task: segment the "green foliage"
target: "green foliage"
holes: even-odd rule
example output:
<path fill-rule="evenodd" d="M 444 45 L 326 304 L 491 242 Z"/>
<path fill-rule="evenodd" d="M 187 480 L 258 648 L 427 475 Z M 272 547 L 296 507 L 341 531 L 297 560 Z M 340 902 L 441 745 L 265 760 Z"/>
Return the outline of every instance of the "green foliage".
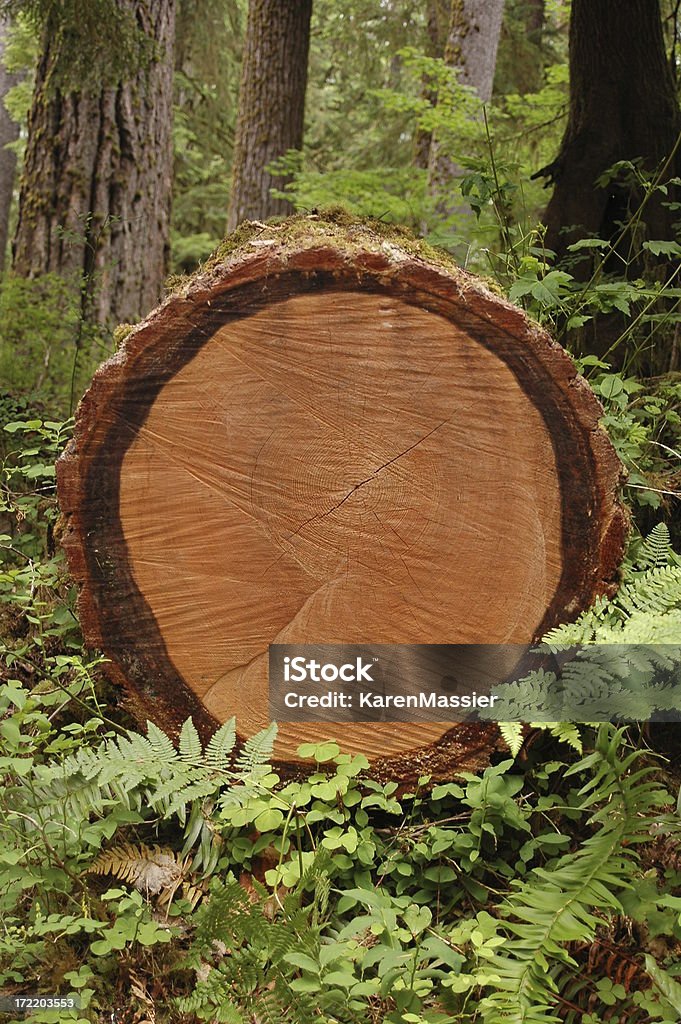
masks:
<path fill-rule="evenodd" d="M 133 7 L 119 4 L 112 0 L 0 0 L 0 14 L 11 17 L 20 16 L 41 34 L 48 34 L 53 48 L 54 70 L 53 84 L 66 88 L 99 87 L 116 83 L 122 78 L 132 73 L 155 55 L 151 41 L 140 27 Z"/>
<path fill-rule="evenodd" d="M 609 372 L 609 368 L 595 357 L 586 357 L 580 361 L 583 371 L 590 376 L 590 383 L 604 405 L 605 413 L 602 423 L 629 472 L 626 484 L 628 499 L 641 511 L 663 507 L 675 511 L 674 499 L 678 500 L 678 482 L 681 466 L 678 440 L 681 435 L 681 382 L 676 374 L 662 377 L 651 383 L 639 380 L 629 374 Z"/>
<path fill-rule="evenodd" d="M 345 169 L 376 169 L 383 166 L 402 167 L 410 163 L 413 152 L 413 126 L 402 116 L 386 115 L 382 90 L 396 88 L 414 78 L 402 62 L 401 51 L 406 47 L 427 47 L 427 30 L 424 6 L 411 0 L 398 0 L 390 4 L 377 4 L 371 0 L 352 0 L 343 4 L 328 0 L 318 0 L 313 9 L 308 98 L 309 122 L 305 144 L 311 169 L 324 173 Z"/>
<path fill-rule="evenodd" d="M 592 608 L 581 614 L 575 623 L 561 626 L 548 633 L 544 640 L 550 644 L 567 646 L 578 643 L 645 643 L 670 642 L 659 640 L 659 634 L 666 634 L 667 616 L 676 621 L 681 602 L 681 559 L 672 550 L 668 528 L 662 523 L 656 526 L 646 540 L 639 544 L 633 561 L 625 563 L 623 582 L 612 600 L 600 598 Z M 638 624 L 653 616 L 656 624 L 654 630 L 644 635 Z M 637 639 L 639 631 L 643 634 Z"/>
<path fill-rule="evenodd" d="M 629 887 L 637 856 L 636 846 L 650 840 L 650 818 L 667 802 L 667 794 L 652 780 L 653 768 L 629 771 L 641 757 L 635 750 L 623 757 L 617 755 L 623 733 L 602 727 L 594 752 L 566 772 L 567 777 L 589 770 L 592 775 L 579 791 L 582 813 L 593 807 L 585 827 L 593 831 L 577 851 L 558 859 L 549 869 L 538 868 L 497 908 L 501 920 L 494 923 L 493 936 L 477 949 L 478 963 L 469 980 L 489 989 L 479 1006 L 484 1024 L 496 1024 L 513 1020 L 529 1024 L 559 1024 L 561 1018 L 555 1013 L 556 970 L 577 965 L 566 950 L 567 943 L 593 939 L 603 913 L 622 912 L 617 892 Z"/>
<path fill-rule="evenodd" d="M 69 415 L 97 365 L 112 352 L 111 337 L 99 327 L 86 323 L 82 304 L 84 292 L 96 283 L 75 277 L 68 279 L 55 274 L 45 274 L 36 279 L 24 279 L 8 273 L 0 283 L 0 379 L 8 392 L 16 396 L 30 396 L 33 409 L 42 405 L 51 409 L 51 418 Z"/>
<path fill-rule="evenodd" d="M 634 559 L 625 563 L 623 580 L 613 599 L 601 598 L 574 622 L 553 629 L 543 638 L 542 647 L 555 654 L 577 648 L 560 669 L 538 669 L 523 679 L 498 687 L 494 716 L 518 720 L 504 725 L 504 737 L 514 754 L 520 749 L 522 720 L 536 724 L 568 718 L 586 722 L 617 716 L 619 720 L 642 721 L 651 718 L 655 711 L 681 711 L 677 685 L 681 651 L 681 560 L 672 549 L 666 524 L 658 524 L 646 540 L 634 543 Z M 568 739 L 557 731 L 558 739 Z"/>
<path fill-rule="evenodd" d="M 177 9 L 173 135 L 175 160 L 174 169 L 174 196 L 172 212 L 172 262 L 174 271 L 190 271 L 218 245 L 224 234 L 235 131 L 242 42 L 245 26 L 246 4 L 237 0 L 202 0 L 198 6 L 196 2 L 181 2 Z"/>

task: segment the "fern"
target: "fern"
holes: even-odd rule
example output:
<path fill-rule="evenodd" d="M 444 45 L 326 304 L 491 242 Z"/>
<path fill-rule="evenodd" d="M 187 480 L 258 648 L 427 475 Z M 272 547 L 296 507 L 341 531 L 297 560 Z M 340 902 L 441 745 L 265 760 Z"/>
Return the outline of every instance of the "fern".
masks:
<path fill-rule="evenodd" d="M 179 753 L 182 759 L 186 761 L 190 764 L 195 764 L 200 761 L 202 754 L 202 748 L 200 738 L 191 718 L 189 718 L 183 723 L 179 738 Z"/>
<path fill-rule="evenodd" d="M 205 761 L 208 766 L 220 771 L 227 771 L 231 762 L 231 756 L 236 740 L 236 719 L 232 717 L 217 730 L 208 742 L 205 753 Z"/>
<path fill-rule="evenodd" d="M 544 728 L 559 741 L 567 744 L 581 754 L 583 748 L 582 739 L 576 724 L 568 722 L 531 722 L 530 727 L 535 728 Z M 498 722 L 500 734 L 508 746 L 513 757 L 517 757 L 523 745 L 524 733 L 524 727 L 522 721 Z"/>
<path fill-rule="evenodd" d="M 247 741 L 234 764 L 235 724 L 233 718 L 216 732 L 203 753 L 197 731 L 190 719 L 182 726 L 178 750 L 163 731 L 149 721 L 146 736 L 130 731 L 126 735 L 105 741 L 95 748 L 83 747 L 60 760 L 36 766 L 30 781 L 18 780 L 17 799 L 26 828 L 59 829 L 73 833 L 92 818 L 104 818 L 114 806 L 147 818 L 151 813 L 165 820 L 176 815 L 185 829 L 184 857 L 198 841 L 199 847 L 194 857 L 193 868 L 207 873 L 214 868 L 219 855 L 220 839 L 210 820 L 210 812 L 220 796 L 238 803 L 249 799 L 269 772 L 268 759 L 277 727 L 272 725 Z"/>
<path fill-rule="evenodd" d="M 601 597 L 573 623 L 554 628 L 543 638 L 549 646 L 562 647 L 588 643 L 661 643 L 681 641 L 681 627 L 678 622 L 681 609 L 681 565 L 671 546 L 668 529 L 665 524 L 657 524 L 645 540 L 636 561 L 627 567 L 622 584 L 612 600 Z M 672 616 L 674 639 L 669 640 L 668 624 L 656 621 L 668 615 Z M 636 640 L 629 639 L 633 632 L 632 626 L 636 626 Z M 660 629 L 665 630 L 665 639 L 658 638 Z"/>
<path fill-rule="evenodd" d="M 551 630 L 542 641 L 545 648 L 557 655 L 574 647 L 570 660 L 560 659 L 563 663 L 560 673 L 543 669 L 531 673 L 523 679 L 497 688 L 495 708 L 481 712 L 481 717 L 509 719 L 502 733 L 514 755 L 520 749 L 522 733 L 512 722 L 544 721 L 547 725 L 569 719 L 584 722 L 608 721 L 615 714 L 622 721 L 646 721 L 656 712 L 681 712 L 681 693 L 677 684 L 681 655 L 681 567 L 671 547 L 667 526 L 659 523 L 644 542 L 635 562 L 629 564 L 621 587 L 612 600 L 601 598 L 574 622 Z"/>
<path fill-rule="evenodd" d="M 268 913 L 267 891 L 258 886 L 261 899 L 254 901 L 233 877 L 223 881 L 214 880 L 209 897 L 195 916 L 195 935 L 187 963 L 195 969 L 199 979 L 191 996 L 177 1001 L 179 1008 L 186 1013 L 194 1013 L 202 1019 L 235 1021 L 258 1020 L 278 1024 L 326 1024 L 353 1019 L 339 990 L 320 990 L 312 994 L 290 985 L 299 972 L 295 962 L 302 957 L 316 962 L 320 945 L 319 907 L 316 892 L 311 903 L 301 907 L 300 892 L 289 893 L 280 904 L 278 914 Z M 324 873 L 318 863 L 307 876 L 307 881 Z M 229 955 L 220 956 L 219 950 L 229 950 Z"/>
<path fill-rule="evenodd" d="M 499 722 L 498 724 L 501 735 L 504 741 L 507 745 L 514 759 L 521 750 L 523 741 L 523 723 L 520 721 L 512 721 L 510 722 Z"/>
<path fill-rule="evenodd" d="M 277 730 L 276 723 L 271 723 L 267 728 L 252 736 L 247 739 L 237 757 L 237 770 L 242 778 L 258 778 L 270 771 L 269 763 Z"/>
<path fill-rule="evenodd" d="M 666 565 L 675 560 L 675 555 L 673 551 L 668 527 L 664 522 L 655 525 L 643 544 L 637 559 L 637 565 L 641 568 L 659 567 Z"/>
<path fill-rule="evenodd" d="M 169 848 L 151 847 L 143 843 L 135 844 L 123 843 L 100 853 L 88 869 L 88 873 L 109 874 L 131 884 L 139 891 L 147 895 L 157 895 L 160 905 L 169 905 L 180 886 L 185 897 L 194 908 L 202 896 L 202 889 L 187 879 L 190 868 L 190 861 Z"/>
<path fill-rule="evenodd" d="M 492 988 L 478 1006 L 485 1024 L 561 1024 L 554 1009 L 557 992 L 555 977 L 559 967 L 573 962 L 565 946 L 571 941 L 592 938 L 604 914 L 622 911 L 616 892 L 629 886 L 637 856 L 635 846 L 650 839 L 648 813 L 668 799 L 651 780 L 652 769 L 633 770 L 638 751 L 619 759 L 618 752 L 623 733 L 605 725 L 600 729 L 595 752 L 567 771 L 568 775 L 592 769 L 593 775 L 580 791 L 582 810 L 591 810 L 588 826 L 595 830 L 577 851 L 561 858 L 550 868 L 535 868 L 500 907 L 499 935 L 503 942 L 476 972 L 482 984 Z"/>

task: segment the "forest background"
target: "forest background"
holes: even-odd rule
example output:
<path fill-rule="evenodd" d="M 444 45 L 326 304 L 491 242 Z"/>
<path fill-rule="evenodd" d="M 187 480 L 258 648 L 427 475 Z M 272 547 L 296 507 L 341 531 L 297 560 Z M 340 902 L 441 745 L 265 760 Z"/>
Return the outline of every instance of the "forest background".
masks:
<path fill-rule="evenodd" d="M 676 1021 L 681 1018 L 679 785 L 675 728 L 505 728 L 508 751 L 491 768 L 433 787 L 425 776 L 410 788 L 372 778 L 364 758 L 344 756 L 333 741 L 302 751 L 312 761 L 308 779 L 283 785 L 268 765 L 273 729 L 234 753 L 234 724 L 227 723 L 204 751 L 189 722 L 176 746 L 153 725 L 143 735 L 80 637 L 73 592 L 58 545 L 53 463 L 69 437 L 73 411 L 95 368 L 163 295 L 210 256 L 229 226 L 289 213 L 346 219 L 352 215 L 401 225 L 446 249 L 543 324 L 571 351 L 604 405 L 604 423 L 629 472 L 626 493 L 635 524 L 619 596 L 581 617 L 570 638 L 674 645 L 681 630 L 681 561 L 678 556 L 681 410 L 679 4 L 666 0 L 239 0 L 3 0 L 0 42 L 0 252 L 5 261 L 0 290 L 1 552 L 0 804 L 0 989 L 3 994 L 48 993 L 78 997 L 81 1008 L 37 1009 L 38 1020 L 387 1021 L 396 1024 Z M 653 668 L 642 664 L 632 699 L 644 693 Z"/>

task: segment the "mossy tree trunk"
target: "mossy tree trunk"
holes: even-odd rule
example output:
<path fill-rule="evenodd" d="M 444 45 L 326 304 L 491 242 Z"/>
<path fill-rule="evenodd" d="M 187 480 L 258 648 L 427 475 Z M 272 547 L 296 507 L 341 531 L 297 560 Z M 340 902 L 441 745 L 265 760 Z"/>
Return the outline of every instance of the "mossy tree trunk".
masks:
<path fill-rule="evenodd" d="M 150 60 L 116 86 L 75 90 L 62 89 L 55 81 L 59 58 L 52 25 L 47 24 L 29 119 L 27 148 L 20 194 L 19 216 L 14 245 L 14 270 L 22 276 L 36 277 L 49 271 L 72 277 L 81 289 L 82 314 L 89 320 L 102 323 L 135 320 L 152 308 L 160 298 L 167 267 L 172 165 L 172 83 L 175 0 L 122 0 L 133 12 L 139 28 L 156 44 Z"/>
<path fill-rule="evenodd" d="M 681 166 L 678 156 L 669 161 L 681 132 L 681 115 L 664 44 L 660 10 L 658 0 L 572 0 L 570 29 L 570 107 L 567 127 L 557 159 L 538 173 L 556 184 L 544 217 L 547 247 L 563 257 L 571 243 L 590 234 L 610 241 L 621 232 L 620 225 L 640 202 L 642 195 L 627 173 L 601 187 L 595 181 L 616 162 L 642 159 L 644 169 L 651 172 L 668 161 L 665 178 L 678 174 Z M 650 239 L 668 238 L 672 221 L 679 217 L 664 204 L 672 198 L 658 193 L 647 203 L 642 215 Z M 625 257 L 629 252 L 631 238 L 623 239 L 621 250 Z"/>
<path fill-rule="evenodd" d="M 427 56 L 435 58 L 443 58 L 448 26 L 448 12 L 446 4 L 441 0 L 428 0 L 426 10 L 427 40 Z M 432 131 L 420 127 L 415 135 L 414 162 L 416 166 L 428 170 L 432 140 Z M 437 91 L 428 77 L 424 76 L 422 95 L 434 108 L 437 101 Z"/>
<path fill-rule="evenodd" d="M 6 146 L 17 140 L 19 133 L 19 126 L 10 118 L 3 101 L 8 91 L 16 84 L 18 76 L 8 71 L 3 63 L 8 23 L 4 18 L 0 17 L 0 272 L 4 266 L 8 241 L 9 217 L 15 179 L 16 165 L 16 154 Z"/>
<path fill-rule="evenodd" d="M 259 220 L 291 212 L 288 201 L 271 196 L 271 188 L 281 189 L 289 179 L 285 176 L 273 176 L 267 169 L 268 165 L 291 149 L 300 149 L 302 145 L 312 0 L 250 0 L 243 64 L 228 223 L 229 231 L 246 218 Z"/>
<path fill-rule="evenodd" d="M 504 0 L 451 0 L 444 58 L 449 66 L 456 69 L 459 84 L 472 87 L 482 102 L 488 102 L 491 98 L 499 39 L 503 20 Z M 431 192 L 439 197 L 438 209 L 445 217 L 461 209 L 461 199 L 453 194 L 456 181 L 461 175 L 461 168 L 436 135 L 432 139 L 429 157 L 429 180 Z"/>

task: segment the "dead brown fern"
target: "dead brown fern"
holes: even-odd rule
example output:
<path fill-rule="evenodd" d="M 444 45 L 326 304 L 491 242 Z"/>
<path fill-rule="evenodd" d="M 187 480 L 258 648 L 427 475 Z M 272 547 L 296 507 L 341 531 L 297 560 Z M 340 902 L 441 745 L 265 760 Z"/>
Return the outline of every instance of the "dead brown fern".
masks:
<path fill-rule="evenodd" d="M 160 906 L 168 907 L 179 889 L 194 909 L 203 894 L 202 887 L 189 878 L 192 860 L 190 856 L 183 858 L 176 851 L 156 845 L 151 847 L 143 843 L 137 844 L 123 843 L 101 852 L 88 869 L 89 873 L 108 874 L 128 883 L 146 896 L 155 896 Z"/>

